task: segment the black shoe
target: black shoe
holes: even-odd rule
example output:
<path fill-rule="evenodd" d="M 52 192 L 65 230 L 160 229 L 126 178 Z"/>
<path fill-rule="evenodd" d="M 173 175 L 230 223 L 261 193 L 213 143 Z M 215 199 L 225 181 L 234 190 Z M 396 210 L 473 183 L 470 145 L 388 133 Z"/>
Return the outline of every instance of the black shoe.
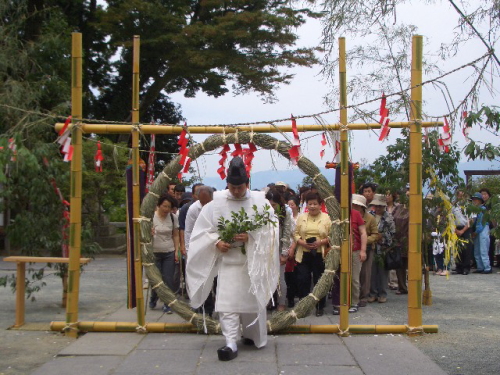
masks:
<path fill-rule="evenodd" d="M 480 273 L 485 274 L 491 274 L 492 273 L 492 269 L 491 269 L 487 271 L 486 270 Z"/>
<path fill-rule="evenodd" d="M 233 351 L 230 347 L 226 346 L 225 346 L 223 347 L 222 347 L 217 350 L 218 358 L 221 361 L 229 361 L 234 359 L 238 356 L 238 352 L 237 351 Z"/>
<path fill-rule="evenodd" d="M 340 312 L 339 307 L 335 307 L 334 305 L 332 313 L 334 315 L 340 315 Z"/>
<path fill-rule="evenodd" d="M 477 269 L 472 272 L 473 273 L 477 274 L 481 273 L 481 274 L 485 271 L 483 270 L 479 270 Z"/>
<path fill-rule="evenodd" d="M 287 306 L 289 307 L 287 308 L 293 308 L 295 305 L 295 303 L 293 299 L 289 299 L 288 302 Z"/>
<path fill-rule="evenodd" d="M 316 311 L 316 316 L 319 317 L 323 316 L 324 314 L 324 309 L 322 308 L 318 309 Z"/>
<path fill-rule="evenodd" d="M 157 302 L 150 301 L 149 304 L 149 308 L 151 309 L 155 309 L 157 304 Z"/>
<path fill-rule="evenodd" d="M 248 338 L 242 338 L 242 341 L 243 345 L 250 346 L 254 345 L 254 341 L 252 339 Z"/>

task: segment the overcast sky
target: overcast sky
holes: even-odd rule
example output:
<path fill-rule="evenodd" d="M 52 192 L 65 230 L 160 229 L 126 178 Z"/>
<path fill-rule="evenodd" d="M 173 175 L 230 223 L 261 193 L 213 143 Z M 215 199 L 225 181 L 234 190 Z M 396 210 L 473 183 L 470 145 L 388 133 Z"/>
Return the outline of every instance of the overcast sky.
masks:
<path fill-rule="evenodd" d="M 255 94 L 236 96 L 229 94 L 219 98 L 211 98 L 199 92 L 195 98 L 185 98 L 181 93 L 170 96 L 173 101 L 181 104 L 183 116 L 187 119 L 188 125 L 201 125 L 247 123 L 287 118 L 292 112 L 295 116 L 316 114 L 328 109 L 324 102 L 324 98 L 330 90 L 325 79 L 320 74 L 321 66 L 317 65 L 310 68 L 297 68 L 290 70 L 295 76 L 291 84 L 283 86 L 275 92 L 279 102 L 272 104 L 266 104 Z M 453 29 L 457 23 L 457 13 L 444 1 L 434 5 L 399 6 L 397 16 L 398 22 L 412 23 L 418 27 L 418 34 L 424 36 L 424 54 L 434 52 L 442 42 L 448 42 L 453 36 Z M 378 142 L 378 133 L 367 131 L 351 131 L 351 144 L 352 160 L 356 162 L 366 159 L 369 163 L 387 151 L 385 147 L 399 136 L 399 131 L 393 128 L 388 141 Z M 333 158 L 333 149 L 327 149 L 323 160 L 319 157 L 320 144 L 320 133 L 301 133 L 303 154 L 320 166 Z M 288 161 L 274 152 L 260 150 L 254 155 L 253 172 L 273 169 L 282 170 L 293 168 Z M 472 41 L 459 51 L 456 58 L 451 59 L 440 65 L 442 71 L 451 70 L 483 55 L 486 51 L 485 47 L 477 41 Z M 444 79 L 450 89 L 453 100 L 457 101 L 464 97 L 471 84 L 467 79 L 473 68 L 467 68 Z M 441 93 L 429 86 L 424 86 L 423 95 L 426 102 L 423 112 L 434 115 L 439 115 L 449 112 Z M 310 46 L 319 45 L 322 30 L 320 22 L 311 20 L 299 30 L 300 45 Z M 217 175 L 218 155 L 208 156 L 198 158 L 197 168 L 201 177 Z M 471 135 L 474 139 L 484 140 L 491 139 L 491 135 L 473 128 Z M 340 113 L 334 112 L 321 117 L 328 123 L 338 123 Z M 461 148 L 465 145 L 465 138 L 458 132 L 453 136 Z M 481 99 L 483 104 L 494 104 L 490 95 L 485 92 Z M 355 45 L 355 40 L 346 39 L 347 51 Z M 298 124 L 314 124 L 313 119 L 300 119 Z M 355 74 L 354 70 L 348 68 L 347 79 Z M 207 136 L 194 136 L 198 143 Z M 404 122 L 405 118 L 391 118 L 391 120 Z M 373 104 L 373 109 L 380 107 L 378 102 Z M 424 75 L 423 79 L 426 80 L 434 77 Z M 273 133 L 278 139 L 282 139 L 278 134 Z M 414 0 L 413 4 L 420 3 Z"/>

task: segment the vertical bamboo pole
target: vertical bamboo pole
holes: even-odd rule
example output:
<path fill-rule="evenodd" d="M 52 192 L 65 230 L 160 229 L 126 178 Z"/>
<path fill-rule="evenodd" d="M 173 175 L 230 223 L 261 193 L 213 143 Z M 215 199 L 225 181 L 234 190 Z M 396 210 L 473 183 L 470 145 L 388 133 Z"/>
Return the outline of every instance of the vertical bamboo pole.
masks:
<path fill-rule="evenodd" d="M 80 275 L 81 237 L 82 177 L 82 129 L 78 126 L 74 126 L 72 129 L 73 156 L 71 162 L 70 215 L 69 261 L 68 274 L 68 300 L 66 308 L 66 321 L 67 327 L 78 321 L 78 310 Z M 83 118 L 82 111 L 82 33 L 72 33 L 72 83 L 71 92 L 72 108 L 71 113 L 73 122 L 77 123 Z M 72 325 L 72 329 L 66 331 L 67 335 L 71 337 L 76 337 L 79 330 Z"/>
<path fill-rule="evenodd" d="M 343 236 L 341 244 L 341 261 L 340 284 L 340 335 L 344 336 L 348 335 L 349 319 L 350 296 L 351 286 L 350 280 L 351 268 L 351 252 L 349 244 L 349 232 L 350 226 L 348 221 L 349 217 L 349 181 L 347 123 L 347 90 L 346 67 L 345 37 L 339 38 L 339 70 L 340 92 L 340 121 L 342 125 L 340 129 L 341 157 L 341 219 L 343 223 Z"/>
<path fill-rule="evenodd" d="M 139 166 L 140 162 L 139 147 L 139 130 L 135 127 L 132 131 L 132 151 L 133 167 L 132 176 L 133 186 L 132 190 L 133 198 L 133 223 L 134 245 L 134 261 L 135 277 L 136 299 L 137 322 L 139 326 L 145 327 L 145 315 L 144 300 L 142 284 L 142 266 L 140 238 L 141 238 L 139 218 L 140 214 L 140 187 Z M 139 68 L 140 46 L 140 36 L 135 35 L 133 41 L 133 71 L 132 94 L 132 122 L 135 126 L 139 124 Z"/>
<path fill-rule="evenodd" d="M 408 276 L 408 323 L 411 330 L 416 333 L 421 332 L 422 322 L 422 262 L 421 255 L 422 227 L 422 130 L 421 126 L 422 110 L 422 72 L 423 36 L 413 36 L 412 45 L 411 98 L 411 121 L 414 121 L 410 126 L 410 153 L 409 170 L 410 174 L 409 223 Z"/>
<path fill-rule="evenodd" d="M 16 297 L 16 310 L 15 323 L 14 327 L 18 328 L 25 324 L 25 319 L 25 274 L 25 262 L 19 261 L 17 262 Z"/>

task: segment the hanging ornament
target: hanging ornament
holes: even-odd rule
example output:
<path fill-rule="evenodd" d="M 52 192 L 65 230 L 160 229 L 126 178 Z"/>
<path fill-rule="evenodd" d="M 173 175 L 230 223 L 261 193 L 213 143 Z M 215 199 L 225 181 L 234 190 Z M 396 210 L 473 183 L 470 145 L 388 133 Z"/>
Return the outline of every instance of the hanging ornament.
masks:
<path fill-rule="evenodd" d="M 188 165 L 187 169 L 189 168 L 188 159 L 189 148 L 187 146 L 188 141 L 187 136 L 187 123 L 184 123 L 184 128 L 181 133 L 179 138 L 178 145 L 180 146 L 180 150 L 179 153 L 180 157 L 179 164 L 183 166 L 181 170 L 178 174 L 178 178 L 180 182 L 181 181 L 183 172 L 186 167 L 186 165 Z"/>
<path fill-rule="evenodd" d="M 227 152 L 231 151 L 230 150 L 230 148 L 228 144 L 224 144 L 223 148 L 219 154 L 221 155 L 221 159 L 219 160 L 219 164 L 220 166 L 217 171 L 223 181 L 226 177 L 226 169 L 225 164 L 227 157 Z"/>
<path fill-rule="evenodd" d="M 101 148 L 101 145 L 100 141 L 98 141 L 97 146 L 97 150 L 94 158 L 95 162 L 95 168 L 96 172 L 101 172 L 103 171 L 102 167 L 102 163 L 104 159 Z"/>
<path fill-rule="evenodd" d="M 379 115 L 380 114 L 379 124 L 380 122 L 381 126 L 381 132 L 379 137 L 379 141 L 383 141 L 384 140 L 388 137 L 390 130 L 389 124 L 390 120 L 388 117 L 389 115 L 389 110 L 386 106 L 386 98 L 385 93 L 383 93 L 381 103 Z"/>
<path fill-rule="evenodd" d="M 73 154 L 74 147 L 71 143 L 70 131 L 68 127 L 71 121 L 71 116 L 69 116 L 66 120 L 64 125 L 58 135 L 59 135 L 57 141 L 61 146 L 61 152 L 63 153 L 64 157 L 63 161 L 67 162 L 71 161 Z"/>
<path fill-rule="evenodd" d="M 248 149 L 243 149 L 243 157 L 246 173 L 247 171 L 247 176 L 250 177 L 250 173 L 252 165 L 252 162 L 254 158 L 254 154 L 257 150 L 256 146 L 252 143 L 248 143 L 249 147 Z"/>
<path fill-rule="evenodd" d="M 320 155 L 321 159 L 323 158 L 325 153 L 325 149 L 327 142 L 325 133 L 324 132 L 322 133 L 321 146 Z"/>
<path fill-rule="evenodd" d="M 452 136 L 450 131 L 450 127 L 448 121 L 446 117 L 444 117 L 444 120 L 443 133 L 438 140 L 439 150 L 440 148 L 441 152 L 448 153 L 450 152 L 450 146 L 452 142 Z"/>
<path fill-rule="evenodd" d="M 292 131 L 294 138 L 292 141 L 292 145 L 293 145 L 289 150 L 289 155 L 291 160 L 294 165 L 297 165 L 299 159 L 302 155 L 301 149 L 300 146 L 300 139 L 298 133 L 296 121 L 292 113 L 291 117 L 292 125 Z"/>

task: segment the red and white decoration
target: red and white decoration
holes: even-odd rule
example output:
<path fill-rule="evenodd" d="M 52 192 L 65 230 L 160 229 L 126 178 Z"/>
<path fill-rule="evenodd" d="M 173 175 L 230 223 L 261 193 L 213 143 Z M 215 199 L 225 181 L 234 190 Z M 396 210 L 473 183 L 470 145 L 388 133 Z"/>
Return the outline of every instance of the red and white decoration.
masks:
<path fill-rule="evenodd" d="M 388 136 L 390 132 L 389 121 L 390 123 L 389 114 L 389 110 L 386 106 L 386 98 L 385 93 L 383 93 L 381 103 L 380 110 L 379 115 L 380 113 L 380 118 L 379 122 L 381 125 L 381 132 L 379 137 L 379 141 L 381 141 L 385 140 Z"/>
<path fill-rule="evenodd" d="M 156 154 L 155 151 L 155 134 L 152 134 L 151 137 L 150 151 L 149 154 L 147 172 L 145 189 L 146 193 L 150 190 L 149 189 L 154 181 L 155 165 Z"/>
<path fill-rule="evenodd" d="M 249 178 L 250 176 L 250 172 L 252 167 L 252 163 L 254 156 L 254 152 L 258 151 L 257 150 L 256 146 L 252 143 L 248 143 L 249 148 L 243 149 L 243 158 L 247 175 Z"/>
<path fill-rule="evenodd" d="M 227 154 L 230 150 L 229 144 L 225 144 L 219 154 L 221 155 L 221 160 L 220 158 L 219 163 L 220 167 L 217 170 L 217 171 L 223 181 L 226 177 L 226 166 Z"/>
<path fill-rule="evenodd" d="M 97 150 L 94 158 L 95 162 L 95 168 L 96 172 L 103 172 L 102 163 L 104 159 L 101 148 L 101 144 L 100 141 L 98 141 L 97 146 Z"/>
<path fill-rule="evenodd" d="M 325 152 L 325 150 L 327 142 L 325 133 L 323 131 L 322 135 L 321 144 L 320 156 L 322 160 L 323 159 Z"/>
<path fill-rule="evenodd" d="M 61 151 L 64 156 L 64 161 L 67 162 L 71 161 L 72 159 L 74 148 L 71 142 L 70 130 L 68 128 L 72 118 L 70 115 L 66 120 L 63 127 L 59 133 L 59 137 L 57 141 L 61 146 Z"/>
<path fill-rule="evenodd" d="M 235 150 L 231 153 L 231 157 L 242 157 L 248 177 L 250 177 L 250 174 L 252 166 L 252 162 L 254 158 L 254 154 L 257 150 L 255 144 L 251 143 L 248 144 L 249 148 L 243 148 L 240 143 L 235 143 L 234 146 Z M 219 161 L 220 166 L 217 171 L 223 181 L 227 177 L 226 172 L 227 168 L 226 167 L 227 154 L 230 150 L 230 146 L 226 143 L 220 153 L 221 157 Z"/>
<path fill-rule="evenodd" d="M 448 121 L 446 117 L 444 117 L 444 121 L 443 132 L 438 140 L 438 144 L 441 151 L 441 152 L 448 153 L 450 152 L 450 146 L 452 142 L 452 136 L 450 131 L 450 127 Z"/>
<path fill-rule="evenodd" d="M 299 159 L 302 155 L 302 153 L 300 145 L 300 140 L 297 129 L 296 119 L 291 115 L 292 126 L 292 130 L 294 138 L 292 141 L 292 145 L 293 145 L 289 150 L 289 155 L 291 160 L 294 165 L 297 165 Z"/>
<path fill-rule="evenodd" d="M 182 170 L 178 173 L 177 178 L 178 176 L 179 181 L 182 181 L 182 174 L 188 172 L 191 160 L 189 156 L 188 157 L 189 149 L 187 146 L 188 141 L 187 137 L 187 133 L 186 129 L 187 125 L 185 123 L 185 127 L 181 133 L 179 139 L 178 144 L 180 147 L 179 155 L 181 156 L 179 162 L 179 164 L 183 166 Z"/>

